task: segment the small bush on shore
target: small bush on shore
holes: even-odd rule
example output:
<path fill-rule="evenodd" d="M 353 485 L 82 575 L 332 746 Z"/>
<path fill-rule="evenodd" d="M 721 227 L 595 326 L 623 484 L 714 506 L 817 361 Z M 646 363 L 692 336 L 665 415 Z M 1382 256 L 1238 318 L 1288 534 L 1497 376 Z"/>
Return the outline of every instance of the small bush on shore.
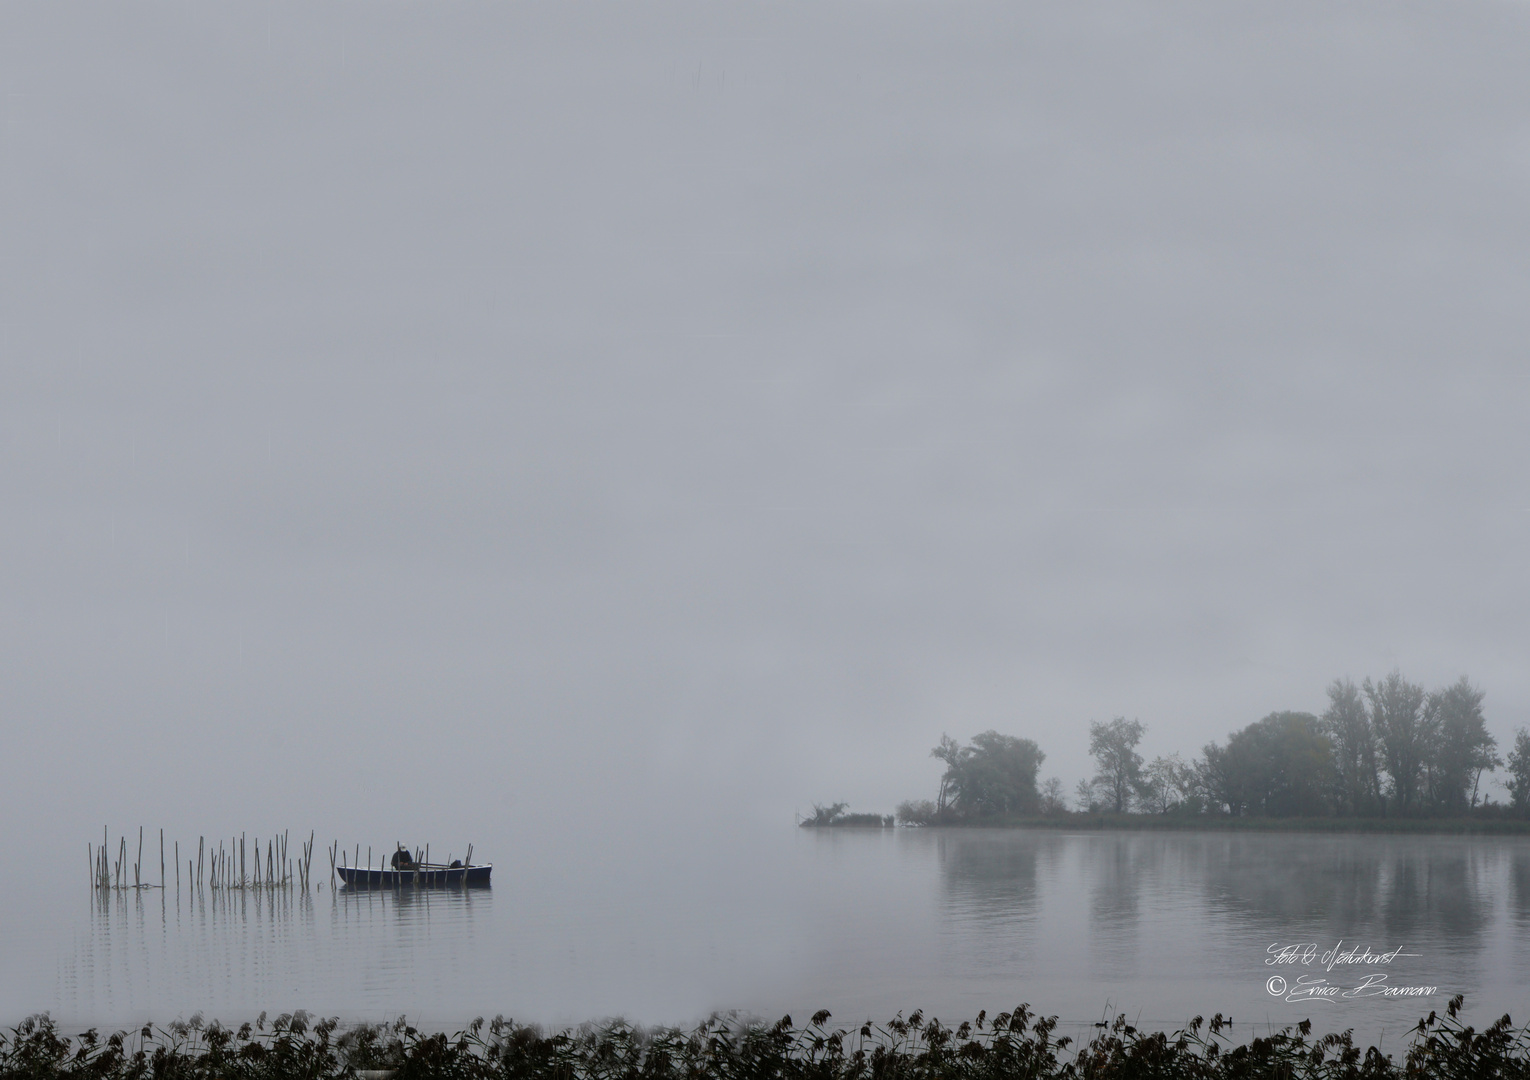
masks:
<path fill-rule="evenodd" d="M 846 813 L 847 803 L 839 802 L 825 806 L 814 803 L 814 814 L 810 817 L 804 818 L 798 823 L 805 828 L 836 827 L 891 827 L 895 824 L 893 816 L 873 813 Z"/>
<path fill-rule="evenodd" d="M 914 826 L 926 826 L 938 823 L 937 805 L 931 800 L 906 800 L 898 805 L 896 809 L 897 821 L 902 824 Z"/>
<path fill-rule="evenodd" d="M 635 1027 L 618 1020 L 548 1034 L 538 1027 L 497 1018 L 486 1026 L 481 1018 L 453 1036 L 421 1033 L 401 1019 L 390 1026 L 357 1025 L 338 1034 L 334 1018 L 312 1023 L 302 1011 L 232 1029 L 200 1019 L 102 1037 L 93 1029 L 76 1037 L 61 1035 L 47 1014 L 30 1018 L 0 1038 L 0 1080 L 75 1078 L 98 1080 L 325 1080 L 356 1076 L 456 1080 L 965 1080 L 1185 1078 L 1189 1080 L 1380 1080 L 1433 1077 L 1530 1077 L 1530 1030 L 1513 1028 L 1508 1015 L 1479 1033 L 1459 1020 L 1460 996 L 1451 1000 L 1443 1019 L 1432 1012 L 1418 1023 L 1412 1045 L 1400 1063 L 1373 1047 L 1362 1051 L 1347 1032 L 1312 1038 L 1309 1021 L 1245 1044 L 1231 1043 L 1221 1014 L 1171 1034 L 1138 1030 L 1119 1016 L 1076 1050 L 1068 1037 L 1053 1038 L 1058 1020 L 1037 1017 L 1026 1007 L 948 1027 L 917 1012 L 880 1025 L 830 1029 L 828 1012 L 819 1012 L 802 1028 L 787 1017 L 772 1025 L 716 1016 L 692 1030 Z"/>

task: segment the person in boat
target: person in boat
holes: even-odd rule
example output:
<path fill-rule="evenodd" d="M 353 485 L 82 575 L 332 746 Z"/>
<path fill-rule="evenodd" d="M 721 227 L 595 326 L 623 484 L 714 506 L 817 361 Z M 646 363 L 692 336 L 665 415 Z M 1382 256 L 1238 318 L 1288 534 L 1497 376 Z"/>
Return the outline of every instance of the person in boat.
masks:
<path fill-rule="evenodd" d="M 396 870 L 405 871 L 419 869 L 414 861 L 411 853 L 400 844 L 391 859 L 391 865 Z"/>

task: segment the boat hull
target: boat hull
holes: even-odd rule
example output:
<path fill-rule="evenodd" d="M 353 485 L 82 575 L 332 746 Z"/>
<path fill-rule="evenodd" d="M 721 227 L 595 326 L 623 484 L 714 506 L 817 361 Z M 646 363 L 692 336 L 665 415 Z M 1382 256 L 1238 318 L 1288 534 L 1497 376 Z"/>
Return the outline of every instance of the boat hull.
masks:
<path fill-rule="evenodd" d="M 337 866 L 334 871 L 346 886 L 353 889 L 416 887 L 485 887 L 490 886 L 491 864 L 454 868 L 433 865 L 412 870 L 396 870 L 389 868 L 362 868 Z"/>

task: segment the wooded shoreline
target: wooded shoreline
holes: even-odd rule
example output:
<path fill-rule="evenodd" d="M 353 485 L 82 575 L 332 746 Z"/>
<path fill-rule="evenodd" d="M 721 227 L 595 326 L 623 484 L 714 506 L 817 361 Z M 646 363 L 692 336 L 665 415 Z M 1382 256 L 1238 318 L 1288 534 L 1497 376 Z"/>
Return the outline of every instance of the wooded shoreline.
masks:
<path fill-rule="evenodd" d="M 918 824 L 903 823 L 899 828 L 938 829 L 1036 829 L 1060 831 L 1198 831 L 1398 834 L 1487 835 L 1530 835 L 1530 819 L 1504 817 L 1484 818 L 1454 818 L 1230 817 L 1062 812 L 1054 815 L 1004 815 Z M 805 820 L 802 827 L 858 830 L 895 827 L 864 822 L 831 821 L 817 824 Z"/>
<path fill-rule="evenodd" d="M 1176 751 L 1146 760 L 1137 750 L 1148 727 L 1123 717 L 1088 723 L 1089 753 L 1098 767 L 1094 776 L 1079 780 L 1070 798 L 1059 776 L 1037 783 L 1046 754 L 1035 740 L 990 730 L 975 734 L 966 746 L 945 734 L 929 754 L 946 765 L 933 799 L 910 799 L 896 806 L 896 824 L 912 826 L 1026 826 L 1050 828 L 1183 828 L 1349 832 L 1530 833 L 1530 729 L 1518 728 L 1506 757 L 1485 724 L 1484 693 L 1465 676 L 1433 692 L 1393 671 L 1379 681 L 1336 679 L 1325 689 L 1330 705 L 1322 715 L 1290 710 L 1274 712 L 1203 746 L 1200 755 L 1187 758 Z M 879 814 L 847 814 L 848 803 L 817 804 L 804 826 L 878 825 Z M 1497 769 L 1505 766 L 1508 803 L 1494 800 L 1487 786 Z"/>

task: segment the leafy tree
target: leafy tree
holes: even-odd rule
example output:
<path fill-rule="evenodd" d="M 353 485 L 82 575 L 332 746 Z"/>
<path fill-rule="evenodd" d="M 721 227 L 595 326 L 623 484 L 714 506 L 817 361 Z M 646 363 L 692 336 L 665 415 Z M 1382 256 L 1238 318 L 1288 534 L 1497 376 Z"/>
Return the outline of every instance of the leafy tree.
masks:
<path fill-rule="evenodd" d="M 1430 695 L 1425 711 L 1432 717 L 1435 743 L 1427 769 L 1430 794 L 1436 805 L 1447 810 L 1461 812 L 1476 804 L 1481 772 L 1502 765 L 1504 761 L 1496 755 L 1496 741 L 1486 730 L 1482 707 L 1485 692 L 1472 686 L 1464 674 L 1454 685 Z"/>
<path fill-rule="evenodd" d="M 1035 813 L 1041 803 L 1035 777 L 1045 756 L 1034 741 L 1000 734 L 992 730 L 974 736 L 970 746 L 960 747 L 946 735 L 942 737 L 941 744 L 932 750 L 932 755 L 947 762 L 947 769 L 942 778 L 938 811 L 968 817 L 1010 813 Z"/>
<path fill-rule="evenodd" d="M 1090 722 L 1090 753 L 1097 761 L 1100 771 L 1094 779 L 1095 786 L 1105 793 L 1106 800 L 1116 813 L 1124 813 L 1134 795 L 1141 790 L 1143 779 L 1141 770 L 1143 757 L 1134 751 L 1146 729 L 1137 719 L 1129 722 L 1121 716 L 1108 723 Z"/>
<path fill-rule="evenodd" d="M 1213 810 L 1225 809 L 1231 816 L 1241 816 L 1247 809 L 1248 799 L 1240 776 L 1234 770 L 1227 749 L 1213 741 L 1204 746 L 1198 764 L 1200 786 Z"/>
<path fill-rule="evenodd" d="M 1521 727 L 1516 734 L 1514 749 L 1508 754 L 1508 765 L 1509 777 L 1507 783 L 1513 807 L 1522 811 L 1530 810 L 1530 732 Z"/>
<path fill-rule="evenodd" d="M 1369 703 L 1371 724 L 1376 733 L 1386 771 L 1390 780 L 1390 797 L 1394 806 L 1404 814 L 1419 808 L 1424 784 L 1424 769 L 1435 743 L 1438 726 L 1437 718 L 1425 708 L 1428 697 L 1422 685 L 1407 682 L 1395 668 L 1379 685 L 1366 678 L 1363 689 Z"/>
<path fill-rule="evenodd" d="M 1095 788 L 1093 782 L 1088 779 L 1080 779 L 1077 783 L 1075 789 L 1075 796 L 1080 812 L 1095 812 L 1098 808 L 1095 796 Z"/>
<path fill-rule="evenodd" d="M 1321 718 L 1322 726 L 1333 747 L 1337 808 L 1352 815 L 1373 812 L 1379 800 L 1379 784 L 1376 736 L 1359 689 L 1348 679 L 1335 679 L 1327 689 L 1330 705 Z"/>
<path fill-rule="evenodd" d="M 1225 748 L 1212 743 L 1205 748 L 1205 769 L 1214 801 L 1226 806 L 1232 815 L 1299 816 L 1326 814 L 1330 809 L 1329 794 L 1333 786 L 1333 747 L 1317 717 L 1301 712 L 1276 712 L 1230 735 Z"/>

